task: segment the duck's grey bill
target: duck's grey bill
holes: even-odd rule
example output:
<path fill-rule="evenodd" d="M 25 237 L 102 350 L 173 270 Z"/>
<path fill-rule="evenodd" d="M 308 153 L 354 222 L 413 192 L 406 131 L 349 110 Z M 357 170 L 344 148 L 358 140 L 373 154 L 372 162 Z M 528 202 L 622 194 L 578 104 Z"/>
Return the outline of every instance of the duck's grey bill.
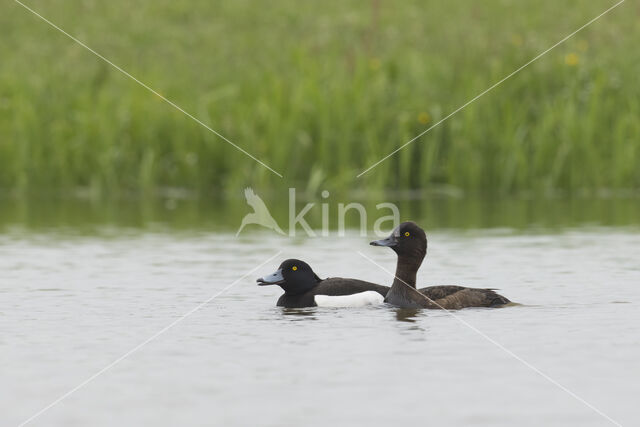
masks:
<path fill-rule="evenodd" d="M 396 245 L 397 241 L 393 235 L 389 237 L 384 239 L 372 241 L 371 240 L 370 245 L 375 246 L 379 246 L 392 247 Z"/>
<path fill-rule="evenodd" d="M 282 274 L 282 270 L 280 269 L 275 272 L 257 279 L 257 281 L 259 286 L 274 285 L 280 284 L 284 282 L 284 278 Z"/>

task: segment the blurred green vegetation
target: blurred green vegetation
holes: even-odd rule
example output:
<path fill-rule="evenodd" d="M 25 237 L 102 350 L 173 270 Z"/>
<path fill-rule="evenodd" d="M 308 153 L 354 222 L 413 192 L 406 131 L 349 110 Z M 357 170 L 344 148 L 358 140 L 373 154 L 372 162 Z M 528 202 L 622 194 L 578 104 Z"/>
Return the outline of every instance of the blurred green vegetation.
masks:
<path fill-rule="evenodd" d="M 63 198 L 37 199 L 22 198 L 5 204 L 0 198 L 0 234 L 16 234 L 23 237 L 23 230 L 68 235 L 122 235 L 127 233 L 176 231 L 201 233 L 210 231 L 235 233 L 240 225 L 242 217 L 253 211 L 242 199 L 161 197 L 94 200 L 73 197 Z M 571 228 L 624 227 L 636 233 L 640 226 L 640 199 L 633 197 L 542 198 L 510 197 L 505 198 L 469 197 L 460 198 L 432 196 L 420 199 L 387 200 L 396 204 L 400 212 L 400 220 L 414 220 L 429 232 L 445 229 L 459 230 L 498 229 L 513 232 L 535 233 L 562 232 Z M 328 199 L 297 199 L 294 211 L 298 215 L 309 202 L 314 204 L 302 218 L 319 234 L 324 224 L 322 203 L 328 203 L 327 218 L 332 237 L 339 231 L 339 203 L 353 203 L 352 197 L 332 194 Z M 349 211 L 344 217 L 346 228 L 355 231 L 364 223 L 369 233 L 373 232 L 374 222 L 392 212 L 387 208 L 377 208 L 378 201 L 360 200 L 367 212 L 362 221 L 356 210 Z M 271 213 L 284 231 L 290 234 L 289 200 L 284 197 L 266 201 Z M 239 236 L 244 239 L 259 239 L 262 232 L 275 233 L 258 225 L 248 225 Z M 307 237 L 301 226 L 297 223 L 295 235 L 302 238 Z M 392 225 L 388 220 L 382 226 L 385 230 Z"/>
<path fill-rule="evenodd" d="M 282 180 L 13 2 L 4 3 L 0 17 L 0 189 L 19 194 L 84 190 L 91 195 L 152 194 L 160 189 L 181 188 L 200 193 L 240 192 L 245 185 L 364 190 L 425 189 L 444 185 L 470 192 L 502 194 L 559 189 L 571 192 L 640 187 L 640 91 L 639 8 L 628 1 L 359 179 L 354 176 L 615 3 L 614 0 L 556 2 L 551 0 L 525 1 L 325 1 L 321 2 L 225 0 L 220 2 L 159 0 L 125 1 L 71 0 L 60 2 L 29 0 L 24 2 L 284 175 Z"/>

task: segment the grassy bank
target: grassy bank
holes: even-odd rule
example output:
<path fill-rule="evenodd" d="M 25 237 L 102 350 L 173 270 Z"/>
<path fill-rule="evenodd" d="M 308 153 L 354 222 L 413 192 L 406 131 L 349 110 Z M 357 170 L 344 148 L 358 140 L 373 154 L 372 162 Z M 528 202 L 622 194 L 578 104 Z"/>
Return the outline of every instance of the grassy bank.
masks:
<path fill-rule="evenodd" d="M 321 2 L 193 1 L 145 0 L 134 4 L 124 1 L 71 0 L 63 3 L 29 0 L 27 4 L 284 175 L 283 181 L 17 5 L 7 2 L 0 17 L 0 188 L 20 193 L 85 188 L 97 195 L 178 187 L 204 192 L 255 186 L 306 186 L 345 189 L 401 189 L 448 185 L 471 191 L 513 193 L 525 190 L 620 188 L 640 187 L 640 86 L 640 52 L 636 47 L 640 30 L 638 6 L 628 1 L 358 180 L 354 176 L 615 3 L 611 1 L 435 2 L 339 1 Z"/>

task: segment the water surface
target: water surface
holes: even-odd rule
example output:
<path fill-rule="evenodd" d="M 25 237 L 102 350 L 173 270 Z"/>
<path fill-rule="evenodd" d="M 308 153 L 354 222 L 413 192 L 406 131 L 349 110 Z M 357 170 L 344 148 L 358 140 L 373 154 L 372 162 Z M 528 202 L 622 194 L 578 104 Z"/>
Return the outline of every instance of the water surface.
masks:
<path fill-rule="evenodd" d="M 15 426 L 207 299 L 236 282 L 231 288 L 34 420 L 33 425 L 85 426 L 138 425 L 172 426 L 177 425 L 357 425 L 380 426 L 402 423 L 444 425 L 611 425 L 607 420 L 462 323 L 470 324 L 625 426 L 637 424 L 640 365 L 640 291 L 639 232 L 637 228 L 580 227 L 554 232 L 501 229 L 430 231 L 430 254 L 419 275 L 419 285 L 456 283 L 497 289 L 522 305 L 500 309 L 469 309 L 450 314 L 437 311 L 404 311 L 384 306 L 375 308 L 286 310 L 274 307 L 280 292 L 277 287 L 256 287 L 254 278 L 274 270 L 283 258 L 304 257 L 321 277 L 343 275 L 389 284 L 389 276 L 356 253 L 358 249 L 388 269 L 394 269 L 394 257 L 390 249 L 369 247 L 367 237 L 288 239 L 256 231 L 236 240 L 230 232 L 147 230 L 111 227 L 92 234 L 8 227 L 0 238 L 0 354 L 3 362 L 0 377 L 1 424 Z M 279 251 L 283 254 L 246 277 L 241 277 Z"/>

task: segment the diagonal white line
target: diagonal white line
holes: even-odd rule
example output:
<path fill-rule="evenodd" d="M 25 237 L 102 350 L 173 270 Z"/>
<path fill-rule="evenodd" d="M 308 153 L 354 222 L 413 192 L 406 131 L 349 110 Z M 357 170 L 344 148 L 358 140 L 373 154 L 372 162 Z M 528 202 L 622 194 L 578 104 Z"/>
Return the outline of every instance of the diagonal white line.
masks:
<path fill-rule="evenodd" d="M 500 349 L 532 370 L 542 377 L 567 393 L 577 400 L 585 405 L 615 425 L 621 427 L 622 425 L 588 402 L 528 362 L 492 338 L 451 311 L 443 307 L 435 301 L 425 295 L 426 298 L 448 314 L 467 327 L 496 346 Z M 406 285 L 412 287 L 394 274 L 358 250 L 357 253 L 387 273 L 399 280 Z"/>
<path fill-rule="evenodd" d="M 122 361 L 127 358 L 158 337 L 209 303 L 214 299 L 228 290 L 244 278 L 269 262 L 282 253 L 281 250 L 264 262 L 255 267 L 227 286 L 172 322 L 110 363 L 77 385 L 37 412 L 21 423 L 19 427 L 24 426 L 32 421 L 92 381 Z"/>
<path fill-rule="evenodd" d="M 176 104 L 123 69 L 111 61 L 88 46 L 80 40 L 65 31 L 58 26 L 18 0 L 14 1 L 33 14 L 89 51 L 105 62 L 149 91 L 211 132 L 228 143 L 235 148 L 281 178 L 284 176 L 266 164 L 224 136 Z"/>
<path fill-rule="evenodd" d="M 452 112 L 419 134 L 396 149 L 357 175 L 357 179 L 384 161 L 398 152 L 424 135 L 484 95 L 528 66 L 546 54 L 550 51 L 570 38 L 624 2 L 626 0 L 622 0 L 617 3 L 594 18 L 541 53 L 500 80 L 462 105 Z"/>

